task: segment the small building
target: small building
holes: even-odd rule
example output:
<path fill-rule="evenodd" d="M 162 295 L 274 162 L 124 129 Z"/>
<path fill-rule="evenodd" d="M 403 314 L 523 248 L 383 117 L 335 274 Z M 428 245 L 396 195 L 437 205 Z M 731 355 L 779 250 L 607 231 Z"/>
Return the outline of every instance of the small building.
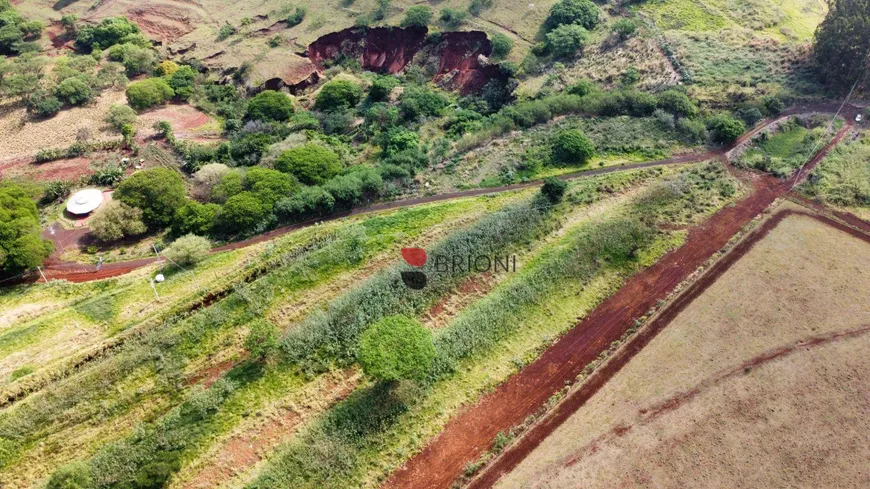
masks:
<path fill-rule="evenodd" d="M 70 214 L 77 216 L 86 216 L 98 208 L 104 201 L 103 193 L 97 189 L 85 189 L 74 194 L 67 202 L 66 209 Z"/>

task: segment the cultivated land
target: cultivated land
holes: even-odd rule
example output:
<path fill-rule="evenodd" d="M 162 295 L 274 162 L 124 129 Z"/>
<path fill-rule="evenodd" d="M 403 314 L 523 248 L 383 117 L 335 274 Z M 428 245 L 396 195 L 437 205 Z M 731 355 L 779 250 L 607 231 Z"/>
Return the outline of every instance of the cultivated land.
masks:
<path fill-rule="evenodd" d="M 870 149 L 863 77 L 845 101 L 851 82 L 836 79 L 845 42 L 815 29 L 826 16 L 864 23 L 863 11 L 843 14 L 838 0 L 650 1 L 613 3 L 561 0 L 519 4 L 505 0 L 329 0 L 324 2 L 273 0 L 0 0 L 0 487 L 60 489 L 300 489 L 573 486 L 865 486 L 867 449 L 865 360 L 869 332 L 867 246 L 852 227 L 870 233 Z M 64 212 L 70 194 L 94 186 L 113 200 L 85 219 Z M 439 269 L 435 257 L 482 257 L 516 262 L 512 271 Z M 417 290 L 404 279 L 423 273 L 427 286 Z M 832 53 L 831 60 L 812 58 L 813 49 Z"/>
<path fill-rule="evenodd" d="M 852 235 L 804 213 L 806 209 L 787 203 L 774 212 L 789 214 L 677 316 L 594 395 L 495 486 L 501 488 L 524 487 L 612 487 L 616 485 L 654 485 L 658 487 L 731 487 L 748 482 L 757 487 L 807 486 L 822 487 L 861 487 L 868 482 L 860 460 L 867 458 L 866 396 L 869 388 L 861 372 L 868 366 L 865 350 L 870 344 L 870 274 L 862 265 L 870 256 L 870 240 Z"/>

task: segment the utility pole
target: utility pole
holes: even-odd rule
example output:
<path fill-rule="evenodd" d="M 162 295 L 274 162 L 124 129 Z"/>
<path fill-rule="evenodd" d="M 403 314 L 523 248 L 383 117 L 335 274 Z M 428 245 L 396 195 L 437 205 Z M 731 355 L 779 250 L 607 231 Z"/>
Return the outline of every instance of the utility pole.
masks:
<path fill-rule="evenodd" d="M 40 266 L 37 266 L 37 268 L 44 282 L 47 283 L 48 281 L 43 272 Z"/>

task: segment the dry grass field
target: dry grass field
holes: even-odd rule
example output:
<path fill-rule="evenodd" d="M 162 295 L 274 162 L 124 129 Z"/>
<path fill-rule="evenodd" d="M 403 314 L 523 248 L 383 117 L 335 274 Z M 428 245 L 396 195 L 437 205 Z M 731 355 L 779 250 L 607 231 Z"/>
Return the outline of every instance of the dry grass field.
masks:
<path fill-rule="evenodd" d="M 692 303 L 582 407 L 498 484 L 498 488 L 632 487 L 867 487 L 870 480 L 867 472 L 870 386 L 866 379 L 870 341 L 870 272 L 865 265 L 870 257 L 870 244 L 803 215 L 788 216 Z M 786 202 L 779 210 L 795 206 Z"/>

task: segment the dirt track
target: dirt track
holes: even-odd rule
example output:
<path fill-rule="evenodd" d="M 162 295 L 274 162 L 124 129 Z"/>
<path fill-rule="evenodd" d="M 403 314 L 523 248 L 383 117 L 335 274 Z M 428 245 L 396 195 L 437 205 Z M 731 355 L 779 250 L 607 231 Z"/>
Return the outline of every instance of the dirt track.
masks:
<path fill-rule="evenodd" d="M 631 279 L 536 360 L 468 410 L 452 420 L 437 438 L 393 475 L 384 486 L 388 488 L 447 488 L 463 471 L 468 463 L 475 461 L 486 451 L 497 434 L 520 424 L 544 405 L 551 396 L 576 379 L 586 365 L 595 359 L 630 328 L 634 320 L 645 314 L 727 244 L 730 239 L 778 198 L 786 195 L 800 176 L 796 174 L 785 182 L 768 176 L 754 180 L 755 189 L 750 195 L 732 206 L 722 209 L 702 224 L 690 230 L 686 243 Z M 572 399 L 561 404 L 568 406 L 561 418 L 554 416 L 536 426 L 530 434 L 496 462 L 494 466 L 473 483 L 471 487 L 490 487 L 500 475 L 511 468 L 577 408 L 570 408 Z M 851 128 L 847 125 L 809 161 L 801 175 L 807 175 Z M 742 143 L 772 121 L 768 121 L 739 139 L 734 145 Z"/>
<path fill-rule="evenodd" d="M 240 241 L 214 248 L 212 252 L 227 251 L 270 240 L 293 231 L 307 227 L 319 222 L 335 220 L 347 217 L 435 202 L 497 193 L 540 186 L 541 180 L 526 183 L 510 185 L 496 188 L 482 188 L 377 204 L 367 207 L 346 211 L 280 228 Z M 784 117 L 801 113 L 814 112 L 835 113 L 841 108 L 839 104 L 814 104 L 797 106 L 788 109 L 775 118 L 765 120 L 749 131 L 728 147 L 702 153 L 690 153 L 663 160 L 581 171 L 562 175 L 557 178 L 564 180 L 570 180 L 604 174 L 660 166 L 695 163 L 715 158 L 725 159 L 726 153 L 747 141 L 769 125 Z M 98 274 L 92 266 L 60 261 L 55 259 L 47 261 L 43 270 L 49 279 L 63 279 L 73 282 L 85 282 L 113 277 L 125 274 L 140 267 L 155 263 L 155 258 L 122 262 L 118 262 L 104 265 Z M 860 113 L 860 108 L 850 105 L 845 105 L 840 113 L 851 124 L 856 114 Z M 6 286 L 23 283 L 31 283 L 42 279 L 38 273 L 16 281 L 10 280 L 1 285 Z M 811 164 L 813 166 L 825 155 L 832 145 L 821 150 Z"/>

